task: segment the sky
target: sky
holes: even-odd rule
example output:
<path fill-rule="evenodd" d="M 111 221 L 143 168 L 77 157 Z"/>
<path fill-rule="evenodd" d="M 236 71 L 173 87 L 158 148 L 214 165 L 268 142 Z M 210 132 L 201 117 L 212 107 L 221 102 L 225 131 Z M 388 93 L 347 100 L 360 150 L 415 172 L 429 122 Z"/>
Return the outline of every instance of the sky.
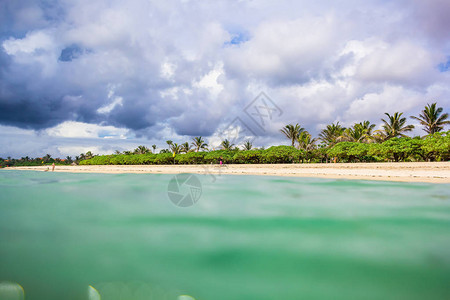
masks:
<path fill-rule="evenodd" d="M 202 136 L 214 149 L 223 138 L 235 138 L 236 143 L 250 138 L 256 147 L 290 143 L 279 131 L 285 125 L 298 123 L 314 135 L 333 121 L 348 126 L 366 119 L 379 126 L 384 113 L 404 112 L 409 124 L 419 124 L 408 116 L 417 115 L 427 103 L 437 102 L 446 112 L 450 111 L 450 2 L 446 0 L 287 1 L 248 0 L 204 1 L 184 0 L 176 1 L 130 0 L 126 1 L 84 0 L 39 1 L 33 0 L 1 0 L 0 5 L 0 157 L 42 156 L 48 153 L 55 157 L 74 156 L 89 150 L 97 154 L 134 149 L 138 145 L 157 145 L 158 149 L 166 148 L 166 139 L 177 143 L 189 141 L 195 136 Z M 424 134 L 419 125 L 412 135 Z"/>

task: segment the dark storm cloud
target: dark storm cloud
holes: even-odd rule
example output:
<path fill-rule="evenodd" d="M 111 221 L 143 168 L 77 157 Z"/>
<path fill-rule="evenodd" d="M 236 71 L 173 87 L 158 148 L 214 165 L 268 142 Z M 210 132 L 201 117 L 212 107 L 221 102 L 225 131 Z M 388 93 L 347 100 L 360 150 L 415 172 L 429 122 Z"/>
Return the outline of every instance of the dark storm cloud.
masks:
<path fill-rule="evenodd" d="M 177 40 L 166 41 L 164 36 L 156 38 L 151 35 L 160 34 L 158 26 L 159 20 L 148 20 L 147 15 L 135 25 L 144 27 L 135 31 L 127 22 L 134 22 L 134 15 L 123 11 L 121 7 L 101 3 L 97 6 L 93 4 L 90 13 L 97 12 L 97 16 L 80 21 L 79 14 L 85 10 L 81 2 L 72 6 L 66 5 L 67 20 L 53 18 L 47 27 L 37 26 L 23 34 L 16 24 L 27 11 L 28 7 L 9 2 L 5 6 L 5 11 L 14 11 L 9 20 L 8 28 L 17 32 L 4 36 L 1 41 L 2 93 L 0 100 L 0 124 L 17 126 L 22 128 L 41 129 L 53 126 L 65 121 L 76 121 L 123 127 L 135 130 L 141 130 L 182 114 L 189 107 L 189 103 L 179 103 L 173 96 L 162 97 L 161 93 L 172 88 L 179 89 L 177 97 L 184 97 L 185 92 L 195 98 L 196 92 L 191 89 L 191 83 L 209 71 L 204 69 L 205 63 L 183 57 L 197 54 L 194 52 L 180 55 Z M 45 24 L 58 8 L 57 2 L 34 5 L 35 23 Z M 168 74 L 161 75 L 161 69 L 165 63 L 169 68 Z M 138 2 L 130 4 L 136 13 L 140 9 Z M 193 41 L 187 41 L 191 51 Z M 147 26 L 151 26 L 151 33 L 149 37 Z M 120 97 L 120 103 L 112 105 Z M 74 24 L 69 24 L 72 18 Z"/>
<path fill-rule="evenodd" d="M 211 114 L 206 114 L 200 111 L 200 112 L 191 111 L 183 114 L 178 118 L 172 124 L 175 129 L 175 132 L 179 135 L 204 136 L 209 136 L 213 134 L 217 126 L 211 126 L 211 124 L 219 124 L 222 119 L 215 117 Z"/>

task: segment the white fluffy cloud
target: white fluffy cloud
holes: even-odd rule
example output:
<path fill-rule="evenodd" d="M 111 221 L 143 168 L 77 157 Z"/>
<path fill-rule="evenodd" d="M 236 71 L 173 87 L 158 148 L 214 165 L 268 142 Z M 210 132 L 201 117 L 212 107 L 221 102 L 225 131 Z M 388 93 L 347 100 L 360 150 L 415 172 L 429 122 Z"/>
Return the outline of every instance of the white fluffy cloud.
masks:
<path fill-rule="evenodd" d="M 323 17 L 305 18 L 293 20 L 279 20 L 261 23 L 254 31 L 251 39 L 241 45 L 229 47 L 226 52 L 226 66 L 228 71 L 239 76 L 246 77 L 250 80 L 257 79 L 265 80 L 272 84 L 301 83 L 317 76 L 332 55 L 339 43 L 338 34 L 338 22 L 332 17 Z"/>
<path fill-rule="evenodd" d="M 130 130 L 118 128 L 111 126 L 103 126 L 95 124 L 90 124 L 79 122 L 70 121 L 66 121 L 54 127 L 46 129 L 46 133 L 50 136 L 55 137 L 80 138 L 118 138 L 125 139 L 129 131 Z"/>
<path fill-rule="evenodd" d="M 53 48 L 53 41 L 52 37 L 48 34 L 42 31 L 38 31 L 34 32 L 29 32 L 25 37 L 21 39 L 11 38 L 3 42 L 3 47 L 6 53 L 13 56 L 19 55 L 21 53 L 28 54 L 33 53 L 39 50 L 49 50 Z"/>
<path fill-rule="evenodd" d="M 395 44 L 389 44 L 385 42 L 379 44 L 371 49 L 367 49 L 370 53 L 361 58 L 357 67 L 356 76 L 366 81 L 385 82 L 395 83 L 407 85 L 427 85 L 435 80 L 438 72 L 435 65 L 439 61 L 438 58 L 434 57 L 432 52 L 425 49 L 409 41 Z"/>

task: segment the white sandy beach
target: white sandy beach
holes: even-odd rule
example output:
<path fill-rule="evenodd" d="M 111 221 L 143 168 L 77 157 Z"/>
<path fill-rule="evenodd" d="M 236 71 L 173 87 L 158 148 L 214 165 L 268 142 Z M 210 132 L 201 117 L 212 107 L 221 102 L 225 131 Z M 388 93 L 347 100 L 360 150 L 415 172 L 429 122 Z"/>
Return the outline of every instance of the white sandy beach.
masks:
<path fill-rule="evenodd" d="M 260 175 L 275 176 L 311 177 L 353 179 L 416 182 L 450 183 L 450 162 L 410 162 L 408 163 L 353 163 L 321 164 L 251 164 L 241 165 L 237 164 L 220 166 L 216 165 L 111 165 L 77 166 L 56 166 L 55 172 L 98 173 L 144 173 L 167 174 L 185 173 L 204 174 Z M 38 166 L 34 167 L 13 167 L 5 168 L 5 170 L 26 170 L 43 171 L 47 170 L 47 166 Z"/>

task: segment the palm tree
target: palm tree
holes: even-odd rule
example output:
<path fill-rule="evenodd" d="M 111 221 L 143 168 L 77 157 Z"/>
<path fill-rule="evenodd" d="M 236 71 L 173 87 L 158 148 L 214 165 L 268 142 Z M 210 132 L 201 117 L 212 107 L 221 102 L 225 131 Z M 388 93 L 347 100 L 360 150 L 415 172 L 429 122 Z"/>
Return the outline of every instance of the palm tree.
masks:
<path fill-rule="evenodd" d="M 361 142 L 364 140 L 365 136 L 364 131 L 362 127 L 355 124 L 354 126 L 346 129 L 343 134 L 340 138 L 342 141 L 357 142 Z"/>
<path fill-rule="evenodd" d="M 153 150 L 154 153 L 157 147 L 154 143 L 152 146 Z"/>
<path fill-rule="evenodd" d="M 313 150 L 316 146 L 315 144 L 317 140 L 317 138 L 312 139 L 311 133 L 310 135 L 308 131 L 304 131 L 302 132 L 301 132 L 297 139 L 297 140 L 299 144 L 299 149 L 301 149 L 307 151 Z"/>
<path fill-rule="evenodd" d="M 249 141 L 251 140 L 247 140 L 243 145 L 243 149 L 248 151 L 252 149 L 253 146 L 251 142 Z"/>
<path fill-rule="evenodd" d="M 419 117 L 411 116 L 411 118 L 418 120 L 424 128 L 423 130 L 429 134 L 434 134 L 434 133 L 442 131 L 445 125 L 450 123 L 447 119 L 448 119 L 448 113 L 441 114 L 443 110 L 442 106 L 436 109 L 436 102 L 431 104 L 427 104 L 421 114 L 419 114 Z"/>
<path fill-rule="evenodd" d="M 338 142 L 341 138 L 345 129 L 345 128 L 340 125 L 338 121 L 336 124 L 332 123 L 331 125 L 327 125 L 326 129 L 323 129 L 319 135 L 319 139 L 323 141 L 326 145 L 331 146 L 332 146 Z"/>
<path fill-rule="evenodd" d="M 371 124 L 369 120 L 368 122 L 367 120 L 359 123 L 358 124 L 365 130 L 367 137 L 371 138 L 370 137 L 372 136 L 373 132 L 373 130 L 376 126 L 375 124 Z"/>
<path fill-rule="evenodd" d="M 385 140 L 387 140 L 391 138 L 400 136 L 404 137 L 407 136 L 403 133 L 406 132 L 411 131 L 414 127 L 414 125 L 405 125 L 406 121 L 406 118 L 402 118 L 403 113 L 395 112 L 392 116 L 388 113 L 384 113 L 389 117 L 388 121 L 381 119 L 384 123 L 383 128 L 384 132 Z"/>
<path fill-rule="evenodd" d="M 173 141 L 172 140 L 168 140 L 165 142 L 169 145 L 167 146 L 171 146 L 173 143 Z"/>
<path fill-rule="evenodd" d="M 290 141 L 291 139 L 292 147 L 296 146 L 295 145 L 295 142 L 297 139 L 300 133 L 304 131 L 306 129 L 302 128 L 298 123 L 295 125 L 289 124 L 284 127 L 280 130 Z"/>
<path fill-rule="evenodd" d="M 226 140 L 222 141 L 221 146 L 223 150 L 227 150 L 229 151 L 233 150 L 234 143 L 233 145 L 228 139 L 224 139 Z"/>
<path fill-rule="evenodd" d="M 208 146 L 202 138 L 201 136 L 197 137 L 194 137 L 192 140 L 194 141 L 191 143 L 194 148 L 196 152 L 200 152 L 198 151 L 202 149 L 207 149 Z"/>
<path fill-rule="evenodd" d="M 370 121 L 363 121 L 365 122 L 356 123 L 351 127 L 346 129 L 343 134 L 342 139 L 342 140 L 346 141 L 355 142 L 368 142 L 372 140 L 373 130 L 376 125 L 374 124 L 370 124 Z"/>
<path fill-rule="evenodd" d="M 186 143 L 181 144 L 181 152 L 187 153 L 191 151 L 191 147 L 188 142 L 184 142 Z"/>
<path fill-rule="evenodd" d="M 150 152 L 150 149 L 145 146 L 141 145 L 137 147 L 134 151 L 135 154 L 145 154 Z"/>
<path fill-rule="evenodd" d="M 115 150 L 114 154 L 119 155 L 121 154 L 121 151 L 117 150 Z"/>
<path fill-rule="evenodd" d="M 44 157 L 44 161 L 47 162 L 49 162 L 51 159 L 51 155 L 50 154 L 46 154 Z"/>
<path fill-rule="evenodd" d="M 173 154 L 177 154 L 181 153 L 182 147 L 183 146 L 176 144 L 178 143 L 174 143 L 170 144 L 170 149 Z"/>

